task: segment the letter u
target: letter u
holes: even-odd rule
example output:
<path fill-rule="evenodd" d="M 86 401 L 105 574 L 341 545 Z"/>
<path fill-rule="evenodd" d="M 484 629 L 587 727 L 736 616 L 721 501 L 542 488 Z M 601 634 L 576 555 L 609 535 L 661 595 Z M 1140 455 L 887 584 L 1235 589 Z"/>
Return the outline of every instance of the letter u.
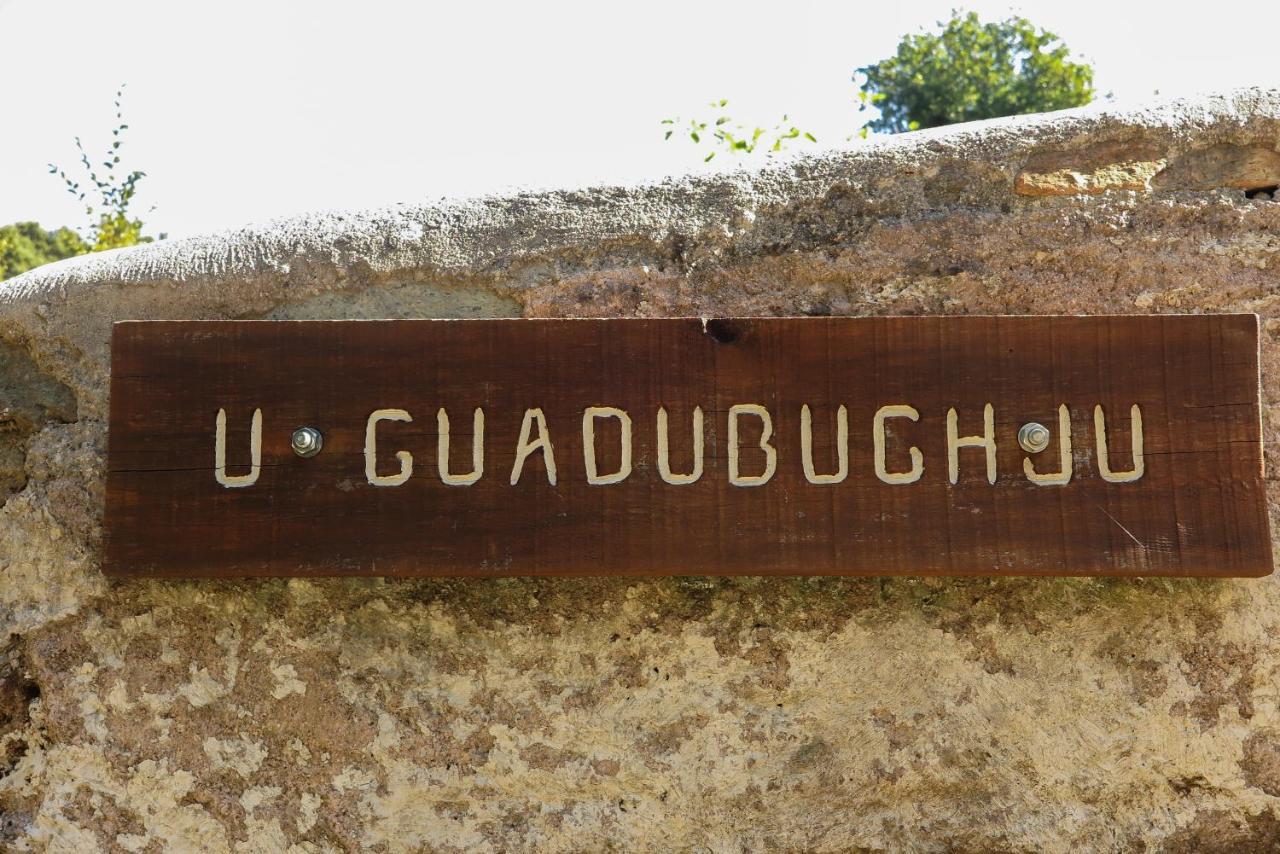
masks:
<path fill-rule="evenodd" d="M 1131 451 L 1133 462 L 1133 469 L 1126 471 L 1116 471 L 1111 468 L 1109 456 L 1105 417 L 1101 405 L 1096 405 L 1094 409 L 1095 437 L 1099 472 L 1103 480 L 1112 483 L 1126 483 L 1136 481 L 1143 477 L 1145 470 L 1143 429 L 1141 410 L 1137 404 L 1132 404 L 1130 411 Z"/>
<path fill-rule="evenodd" d="M 262 409 L 255 409 L 251 422 L 250 454 L 251 460 L 250 472 L 246 475 L 231 476 L 226 473 L 226 424 L 227 418 L 225 409 L 219 408 L 216 418 L 215 439 L 215 476 L 217 483 L 227 488 L 238 488 L 252 486 L 259 478 L 261 466 Z"/>

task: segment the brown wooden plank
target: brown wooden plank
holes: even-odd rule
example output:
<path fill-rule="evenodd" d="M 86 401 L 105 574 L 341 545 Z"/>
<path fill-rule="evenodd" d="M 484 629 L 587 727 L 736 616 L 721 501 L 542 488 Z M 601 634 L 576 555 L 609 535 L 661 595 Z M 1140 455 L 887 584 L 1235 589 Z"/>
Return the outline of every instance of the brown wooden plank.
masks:
<path fill-rule="evenodd" d="M 1255 576 L 1271 572 L 1272 556 L 1262 470 L 1257 317 L 1251 315 L 1110 317 L 926 317 L 743 319 L 256 322 L 127 322 L 114 332 L 106 527 L 107 570 L 112 574 L 161 576 L 717 574 Z M 632 419 L 632 470 L 621 483 L 587 483 L 582 427 L 584 408 L 619 407 Z M 731 484 L 728 426 L 731 406 L 762 405 L 772 417 L 777 471 L 761 486 Z M 1054 430 L 1050 448 L 1031 457 L 1040 473 L 1057 468 L 1058 406 L 1070 409 L 1072 477 L 1065 485 L 1035 485 L 1025 475 L 1017 430 L 1034 419 Z M 484 473 L 475 485 L 445 485 L 437 472 L 437 409 L 449 413 L 453 472 L 470 469 L 473 409 L 484 410 Z M 690 471 L 694 407 L 704 413 L 704 473 L 692 484 L 665 483 L 657 467 L 658 407 L 669 413 L 671 470 Z M 371 485 L 364 470 L 368 416 L 378 409 L 405 409 L 414 421 L 378 424 L 377 475 L 398 472 L 397 450 L 412 454 L 413 474 L 402 486 Z M 530 455 L 516 486 L 510 480 L 525 411 L 544 412 L 559 476 L 552 487 L 541 452 Z M 1131 483 L 1103 479 L 1095 443 L 1094 407 L 1105 412 L 1112 470 L 1133 469 L 1131 411 L 1137 404 L 1142 423 L 1144 473 Z M 848 414 L 848 474 L 840 483 L 811 483 L 803 468 L 801 407 L 811 407 L 814 471 L 835 474 L 837 407 Z M 913 445 L 923 457 L 923 474 L 913 483 L 887 483 L 875 474 L 873 421 L 880 406 L 914 406 L 920 417 L 885 420 L 884 470 L 910 470 Z M 225 487 L 214 478 L 217 410 L 226 410 L 226 475 L 249 474 L 252 412 L 262 410 L 261 467 L 252 486 Z M 984 448 L 960 448 L 956 484 L 948 474 L 947 412 L 954 407 L 960 437 L 982 433 L 986 404 L 993 409 L 996 482 L 988 483 Z M 759 417 L 739 416 L 740 477 L 763 473 Z M 596 420 L 598 471 L 614 472 L 621 464 L 621 425 L 611 418 Z M 291 452 L 290 434 L 304 424 L 323 431 L 324 451 L 307 460 Z"/>

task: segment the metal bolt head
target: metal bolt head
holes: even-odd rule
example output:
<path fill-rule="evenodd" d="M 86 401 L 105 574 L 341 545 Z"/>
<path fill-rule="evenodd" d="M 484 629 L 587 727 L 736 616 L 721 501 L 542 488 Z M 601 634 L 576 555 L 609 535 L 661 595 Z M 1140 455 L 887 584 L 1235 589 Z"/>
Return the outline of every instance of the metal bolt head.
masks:
<path fill-rule="evenodd" d="M 311 427 L 301 427 L 294 431 L 291 440 L 291 447 L 295 454 L 303 458 L 313 457 L 319 453 L 323 446 L 323 434 L 318 430 Z"/>
<path fill-rule="evenodd" d="M 1029 453 L 1039 453 L 1048 447 L 1051 436 L 1050 431 L 1043 425 L 1037 422 L 1030 422 L 1023 425 L 1018 432 L 1018 441 L 1021 448 Z"/>

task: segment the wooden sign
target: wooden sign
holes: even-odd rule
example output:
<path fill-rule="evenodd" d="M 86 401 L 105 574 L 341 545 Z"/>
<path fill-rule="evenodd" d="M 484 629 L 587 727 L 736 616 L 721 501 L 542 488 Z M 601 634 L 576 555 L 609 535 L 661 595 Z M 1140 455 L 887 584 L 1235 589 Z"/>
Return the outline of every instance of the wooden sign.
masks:
<path fill-rule="evenodd" d="M 114 333 L 106 521 L 106 566 L 111 574 L 158 576 L 363 575 L 640 575 L 703 574 L 1259 576 L 1273 569 L 1260 439 L 1258 328 L 1254 315 L 1215 316 L 248 322 L 125 322 Z"/>

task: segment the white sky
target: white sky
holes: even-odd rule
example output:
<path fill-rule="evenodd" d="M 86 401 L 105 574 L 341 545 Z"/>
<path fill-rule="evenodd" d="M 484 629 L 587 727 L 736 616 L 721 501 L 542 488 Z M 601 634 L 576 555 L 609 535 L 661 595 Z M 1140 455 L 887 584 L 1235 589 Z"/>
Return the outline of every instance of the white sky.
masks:
<path fill-rule="evenodd" d="M 840 145 L 860 125 L 851 71 L 891 54 L 902 34 L 931 26 L 960 2 L 701 2 L 695 0 L 628 2 L 445 2 L 226 0 L 196 4 L 179 0 L 0 0 L 0 80 L 5 81 L 0 132 L 0 223 L 36 218 L 46 226 L 82 224 L 81 208 L 46 171 L 48 161 L 74 166 L 73 136 L 82 135 L 92 154 L 109 144 L 114 88 L 126 82 L 126 166 L 147 170 L 138 199 L 150 232 L 181 236 L 314 209 L 367 207 L 531 186 L 566 186 L 645 179 L 704 168 L 692 145 L 662 142 L 660 119 L 695 113 L 712 98 L 727 97 L 743 122 L 772 123 L 785 112 L 826 145 Z M 1010 3 L 965 3 L 988 19 L 1016 12 L 1055 32 L 1095 66 L 1097 88 L 1125 101 L 1253 84 L 1280 86 L 1280 2 L 1159 3 L 1088 0 Z"/>

